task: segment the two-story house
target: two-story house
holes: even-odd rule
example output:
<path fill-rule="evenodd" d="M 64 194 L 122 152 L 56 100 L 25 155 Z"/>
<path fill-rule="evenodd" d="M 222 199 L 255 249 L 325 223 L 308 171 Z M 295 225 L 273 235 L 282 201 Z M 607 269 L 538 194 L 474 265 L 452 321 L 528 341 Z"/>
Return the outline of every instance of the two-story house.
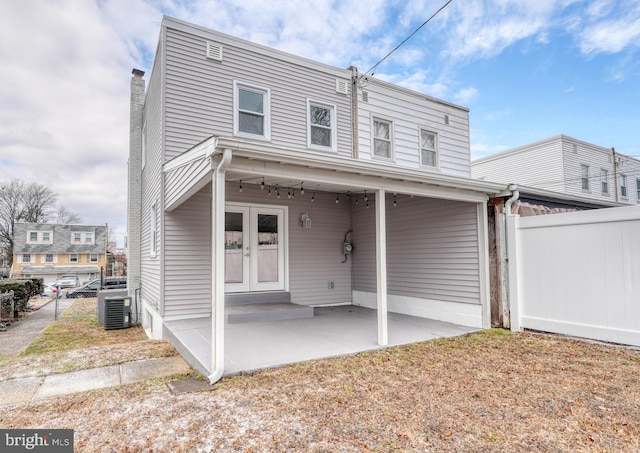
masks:
<path fill-rule="evenodd" d="M 474 160 L 472 164 L 472 177 L 489 181 L 512 183 L 564 194 L 581 199 L 589 199 L 599 202 L 634 205 L 640 202 L 640 160 L 619 153 L 612 149 L 585 142 L 563 135 L 559 135 L 550 138 Z"/>
<path fill-rule="evenodd" d="M 487 196 L 504 189 L 503 185 L 470 179 L 469 113 L 466 108 L 360 74 L 356 68 L 339 69 L 165 16 L 147 90 L 142 71 L 135 70 L 131 83 L 131 127 L 129 169 L 128 272 L 130 294 L 140 300 L 142 324 L 152 338 L 168 338 L 182 351 L 192 348 L 186 358 L 214 382 L 224 373 L 225 322 L 230 321 L 235 303 L 285 302 L 314 316 L 310 307 L 356 305 L 377 310 L 377 343 L 384 346 L 388 340 L 387 312 L 397 312 L 481 328 L 490 326 L 488 299 Z M 211 345 L 205 354 L 187 345 L 173 326 L 198 325 L 208 324 L 211 337 L 194 340 Z"/>
<path fill-rule="evenodd" d="M 69 225 L 38 223 L 16 223 L 14 230 L 14 251 L 11 275 L 15 277 L 32 278 L 43 278 L 46 284 L 53 284 L 61 275 L 76 275 L 81 283 L 100 276 L 100 269 L 106 267 L 106 251 L 107 229 L 105 225 L 100 226 L 92 225 Z"/>

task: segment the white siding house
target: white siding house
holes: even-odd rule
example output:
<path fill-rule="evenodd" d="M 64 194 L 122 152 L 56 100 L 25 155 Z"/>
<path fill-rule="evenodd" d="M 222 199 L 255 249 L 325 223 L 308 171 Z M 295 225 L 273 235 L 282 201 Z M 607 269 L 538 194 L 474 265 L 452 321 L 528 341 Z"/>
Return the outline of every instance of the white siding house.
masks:
<path fill-rule="evenodd" d="M 612 148 L 606 148 L 563 135 L 553 137 L 475 160 L 471 164 L 471 173 L 473 178 L 489 181 L 516 184 L 600 201 L 635 205 L 640 202 L 640 160 L 618 153 Z"/>
<path fill-rule="evenodd" d="M 188 359 L 214 383 L 223 373 L 225 321 L 231 322 L 232 304 L 286 303 L 313 315 L 313 307 L 330 305 L 358 305 L 378 310 L 378 344 L 387 344 L 386 311 L 432 318 L 480 328 L 489 327 L 486 210 L 488 195 L 503 191 L 504 185 L 470 179 L 468 109 L 374 79 L 365 82 L 354 68 L 338 69 L 171 18 L 165 17 L 146 95 L 139 105 L 132 94 L 132 134 L 143 134 L 141 141 L 131 140 L 130 162 L 141 162 L 139 173 L 130 169 L 130 188 L 140 181 L 139 194 L 130 194 L 130 217 L 140 216 L 139 224 L 129 221 L 130 244 L 139 243 L 140 285 L 128 289 L 142 307 L 142 323 L 150 337 L 182 341 L 172 333 L 172 322 L 207 322 L 211 327 L 211 353 L 206 360 L 196 355 Z"/>

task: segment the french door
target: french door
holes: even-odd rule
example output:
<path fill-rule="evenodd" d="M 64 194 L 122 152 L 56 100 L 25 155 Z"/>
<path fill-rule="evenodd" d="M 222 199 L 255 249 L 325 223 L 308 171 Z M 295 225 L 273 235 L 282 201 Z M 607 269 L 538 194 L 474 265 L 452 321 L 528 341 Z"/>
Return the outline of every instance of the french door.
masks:
<path fill-rule="evenodd" d="M 227 204 L 225 212 L 225 292 L 232 292 L 271 291 L 284 290 L 286 279 L 286 251 L 286 207 L 245 205 L 241 204 Z"/>

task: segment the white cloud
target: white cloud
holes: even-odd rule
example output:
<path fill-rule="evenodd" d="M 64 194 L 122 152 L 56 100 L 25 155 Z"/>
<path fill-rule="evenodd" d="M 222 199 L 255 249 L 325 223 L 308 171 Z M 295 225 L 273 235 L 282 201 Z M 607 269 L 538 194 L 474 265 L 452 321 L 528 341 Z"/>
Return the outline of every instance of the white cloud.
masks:
<path fill-rule="evenodd" d="M 463 104 L 467 104 L 477 97 L 479 93 L 477 89 L 473 87 L 467 87 L 469 88 L 464 88 L 455 93 L 453 97 L 456 102 Z"/>
<path fill-rule="evenodd" d="M 580 49 L 584 54 L 607 53 L 617 53 L 629 47 L 636 47 L 640 46 L 640 9 L 637 9 L 635 16 L 630 16 L 624 17 L 614 20 L 603 21 L 586 27 L 580 34 Z"/>

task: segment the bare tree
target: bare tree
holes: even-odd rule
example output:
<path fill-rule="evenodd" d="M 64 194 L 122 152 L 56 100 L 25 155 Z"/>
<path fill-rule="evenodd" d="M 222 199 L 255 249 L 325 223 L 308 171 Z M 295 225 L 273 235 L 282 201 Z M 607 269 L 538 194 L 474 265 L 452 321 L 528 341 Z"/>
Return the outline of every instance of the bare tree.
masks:
<path fill-rule="evenodd" d="M 79 224 L 81 221 L 79 214 L 70 211 L 62 205 L 58 205 L 55 212 L 56 218 L 56 223 L 59 224 L 69 225 L 72 224 Z"/>
<path fill-rule="evenodd" d="M 42 223 L 48 221 L 48 214 L 55 205 L 57 198 L 55 193 L 43 185 L 36 183 L 27 183 L 18 179 L 7 182 L 0 182 L 0 248 L 11 266 L 13 258 L 13 236 L 15 223 L 22 222 L 31 222 Z"/>

